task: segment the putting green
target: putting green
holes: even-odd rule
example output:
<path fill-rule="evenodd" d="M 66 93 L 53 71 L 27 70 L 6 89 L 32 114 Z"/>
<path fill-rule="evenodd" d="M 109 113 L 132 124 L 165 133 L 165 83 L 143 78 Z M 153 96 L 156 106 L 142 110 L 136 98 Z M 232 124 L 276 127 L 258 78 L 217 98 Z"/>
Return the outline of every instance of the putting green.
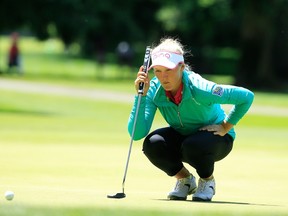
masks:
<path fill-rule="evenodd" d="M 287 166 L 288 162 L 287 131 L 287 116 L 282 118 L 265 115 L 248 114 L 239 124 L 236 129 L 238 134 L 232 153 L 224 160 L 216 163 L 215 173 L 216 183 L 216 194 L 211 203 L 190 202 L 191 197 L 186 201 L 166 201 L 166 195 L 174 186 L 176 180 L 168 177 L 150 164 L 141 151 L 141 141 L 134 142 L 126 183 L 126 192 L 127 198 L 119 200 L 105 198 L 109 194 L 114 194 L 121 191 L 121 185 L 130 139 L 128 135 L 126 125 L 131 106 L 126 103 L 118 103 L 57 96 L 1 91 L 0 106 L 0 195 L 0 215 L 10 216 L 43 215 L 64 216 L 101 215 L 151 215 L 155 216 L 178 215 L 274 215 L 287 215 L 288 210 L 287 201 L 288 189 L 286 185 L 288 181 Z M 3 194 L 8 190 L 15 191 L 15 197 L 13 201 L 6 201 Z M 163 120 L 157 115 L 152 129 L 163 126 Z M 194 169 L 189 170 L 195 174 Z"/>
<path fill-rule="evenodd" d="M 183 202 L 166 201 L 166 194 L 174 185 L 174 179 L 168 177 L 150 164 L 141 152 L 140 143 L 135 141 L 125 187 L 127 198 L 119 200 L 105 198 L 109 194 L 121 192 L 121 184 L 128 146 L 120 145 L 91 144 L 81 145 L 41 144 L 1 144 L 1 165 L 0 190 L 3 194 L 0 207 L 0 215 L 20 215 L 35 214 L 43 210 L 42 215 L 48 215 L 61 212 L 65 215 L 91 215 L 87 212 L 93 212 L 97 215 L 114 215 L 122 212 L 127 215 L 150 213 L 157 215 L 177 214 L 188 215 L 195 213 L 199 215 L 272 215 L 284 215 L 287 210 L 286 193 L 288 192 L 285 186 L 288 178 L 285 172 L 288 160 L 285 154 L 278 154 L 263 150 L 259 152 L 236 148 L 230 156 L 216 165 L 215 175 L 217 183 L 216 195 L 211 203 L 198 203 L 189 201 Z M 15 192 L 15 199 L 11 201 L 4 201 L 4 193 L 7 189 Z"/>

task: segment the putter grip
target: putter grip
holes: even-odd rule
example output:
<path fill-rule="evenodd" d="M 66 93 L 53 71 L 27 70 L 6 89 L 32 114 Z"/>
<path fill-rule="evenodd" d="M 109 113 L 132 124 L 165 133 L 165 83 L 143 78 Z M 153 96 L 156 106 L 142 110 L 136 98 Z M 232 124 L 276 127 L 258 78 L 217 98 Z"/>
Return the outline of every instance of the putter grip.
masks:
<path fill-rule="evenodd" d="M 149 45 L 148 47 L 147 45 L 145 53 L 143 66 L 144 68 L 143 67 L 143 72 L 147 73 L 148 71 L 149 66 L 150 62 L 150 53 L 151 49 Z M 143 95 L 144 88 L 144 84 L 142 81 L 139 85 L 138 94 L 139 94 Z"/>

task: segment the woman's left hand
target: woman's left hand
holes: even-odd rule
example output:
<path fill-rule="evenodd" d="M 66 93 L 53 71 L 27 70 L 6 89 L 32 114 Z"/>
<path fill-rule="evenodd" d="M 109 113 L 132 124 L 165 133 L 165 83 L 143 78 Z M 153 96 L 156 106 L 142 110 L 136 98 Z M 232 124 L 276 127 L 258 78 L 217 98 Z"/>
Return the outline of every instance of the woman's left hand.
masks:
<path fill-rule="evenodd" d="M 224 136 L 229 130 L 233 128 L 234 125 L 229 123 L 225 121 L 223 121 L 222 124 L 218 124 L 208 125 L 201 128 L 198 130 L 202 131 L 207 130 L 205 131 L 215 132 L 212 134 L 217 135 Z"/>

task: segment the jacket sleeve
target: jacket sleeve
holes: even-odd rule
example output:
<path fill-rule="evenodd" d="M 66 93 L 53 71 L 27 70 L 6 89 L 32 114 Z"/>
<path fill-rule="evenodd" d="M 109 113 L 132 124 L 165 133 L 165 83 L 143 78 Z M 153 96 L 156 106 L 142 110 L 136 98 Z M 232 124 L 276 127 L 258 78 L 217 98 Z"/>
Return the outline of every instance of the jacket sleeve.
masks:
<path fill-rule="evenodd" d="M 230 104 L 234 105 L 228 114 L 225 120 L 231 124 L 236 125 L 249 109 L 254 99 L 254 93 L 249 90 L 245 88 L 231 85 L 220 85 L 206 80 L 202 78 L 199 78 L 195 91 L 195 99 L 202 104 L 210 105 L 215 104 Z"/>
<path fill-rule="evenodd" d="M 136 126 L 135 128 L 133 140 L 139 140 L 146 136 L 149 132 L 154 118 L 157 107 L 156 106 L 153 102 L 151 97 L 150 97 L 148 93 L 147 96 L 142 96 L 140 102 L 140 104 L 138 112 L 138 116 L 136 120 Z M 137 103 L 138 105 L 139 95 L 135 96 L 134 104 L 128 120 L 128 131 L 131 137 L 132 137 L 133 129 L 134 125 L 134 121 L 136 117 Z"/>
<path fill-rule="evenodd" d="M 247 89 L 241 87 L 231 86 L 222 86 L 224 92 L 223 95 L 223 100 L 221 97 L 220 101 L 223 104 L 234 104 L 233 108 L 230 111 L 227 116 L 225 120 L 230 123 L 236 125 L 241 118 L 245 115 L 251 106 L 254 99 L 254 93 Z"/>

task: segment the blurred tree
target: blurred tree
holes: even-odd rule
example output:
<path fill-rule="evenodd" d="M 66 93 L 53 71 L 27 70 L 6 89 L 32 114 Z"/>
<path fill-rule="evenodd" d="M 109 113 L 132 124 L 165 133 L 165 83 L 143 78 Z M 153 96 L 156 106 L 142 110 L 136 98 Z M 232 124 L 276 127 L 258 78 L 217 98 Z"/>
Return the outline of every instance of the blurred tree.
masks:
<path fill-rule="evenodd" d="M 0 31 L 11 31 L 18 27 L 24 26 L 29 29 L 40 39 L 45 39 L 52 35 L 60 37 L 67 47 L 74 42 L 80 43 L 84 56 L 102 56 L 97 60 L 102 61 L 105 52 L 115 52 L 116 45 L 121 41 L 125 41 L 132 45 L 135 51 L 137 63 L 142 56 L 145 45 L 158 41 L 162 37 L 167 35 L 179 37 L 195 57 L 187 56 L 188 60 L 204 72 L 213 73 L 219 54 L 219 48 L 231 48 L 240 52 L 239 69 L 236 74 L 236 84 L 253 87 L 264 87 L 271 84 L 278 86 L 279 80 L 287 80 L 288 48 L 288 0 L 265 0 L 261 1 L 241 0 L 129 0 L 122 1 L 114 0 L 103 1 L 99 0 L 27 0 L 23 1 L 13 0 L 0 0 Z M 234 71 L 228 72 L 235 75 Z"/>
<path fill-rule="evenodd" d="M 197 0 L 193 1 L 187 0 L 180 0 L 176 1 L 170 0 L 164 2 L 162 7 L 158 12 L 156 18 L 160 21 L 162 29 L 169 35 L 177 35 L 187 47 L 188 50 L 191 50 L 191 55 L 186 56 L 186 59 L 193 64 L 193 68 L 196 70 L 200 69 L 201 73 L 212 73 L 215 71 L 214 66 L 216 59 L 216 48 L 223 47 L 236 47 L 240 38 L 237 30 L 239 26 L 239 22 L 236 17 L 234 17 L 231 7 L 231 0 Z M 231 70 L 229 73 L 233 73 Z"/>
<path fill-rule="evenodd" d="M 278 6 L 278 13 L 276 14 L 275 25 L 276 30 L 275 33 L 273 51 L 272 61 L 275 66 L 275 69 L 277 78 L 287 83 L 288 83 L 288 60 L 287 62 L 288 56 L 288 21 L 287 17 L 288 13 L 288 1 L 282 0 L 282 4 Z"/>
<path fill-rule="evenodd" d="M 24 15 L 24 11 L 22 9 L 21 11 L 22 7 L 21 1 L 20 3 L 16 0 L 1 0 L 0 3 L 0 31 L 4 29 L 13 29 L 18 27 L 24 24 L 26 20 L 22 18 L 25 16 Z M 1 64 L 0 66 L 0 75 L 1 73 Z M 1 44 L 1 40 L 0 42 Z"/>
<path fill-rule="evenodd" d="M 242 17 L 241 42 L 240 48 L 241 52 L 241 56 L 239 62 L 239 69 L 236 76 L 236 84 L 256 88 L 262 88 L 277 89 L 281 88 L 281 84 L 285 84 L 283 81 L 287 82 L 288 60 L 288 48 L 287 44 L 288 40 L 287 35 L 288 28 L 287 17 L 287 1 L 283 0 L 276 0 L 256 1 L 244 0 L 242 1 L 237 1 L 234 6 L 237 7 L 238 12 Z"/>
<path fill-rule="evenodd" d="M 270 87 L 279 88 L 283 82 L 287 85 L 288 53 L 288 21 L 287 17 L 288 11 L 288 0 L 266 0 L 262 1 L 240 0 L 197 0 L 193 1 L 185 0 L 172 1 L 167 0 L 160 9 L 156 17 L 161 23 L 163 28 L 168 34 L 177 35 L 182 39 L 184 43 L 192 47 L 192 51 L 195 55 L 191 62 L 196 62 L 196 67 L 200 67 L 202 71 L 213 71 L 215 60 L 215 56 L 209 57 L 214 53 L 213 49 L 220 47 L 230 47 L 239 50 L 240 56 L 235 78 L 235 84 L 255 88 Z"/>

